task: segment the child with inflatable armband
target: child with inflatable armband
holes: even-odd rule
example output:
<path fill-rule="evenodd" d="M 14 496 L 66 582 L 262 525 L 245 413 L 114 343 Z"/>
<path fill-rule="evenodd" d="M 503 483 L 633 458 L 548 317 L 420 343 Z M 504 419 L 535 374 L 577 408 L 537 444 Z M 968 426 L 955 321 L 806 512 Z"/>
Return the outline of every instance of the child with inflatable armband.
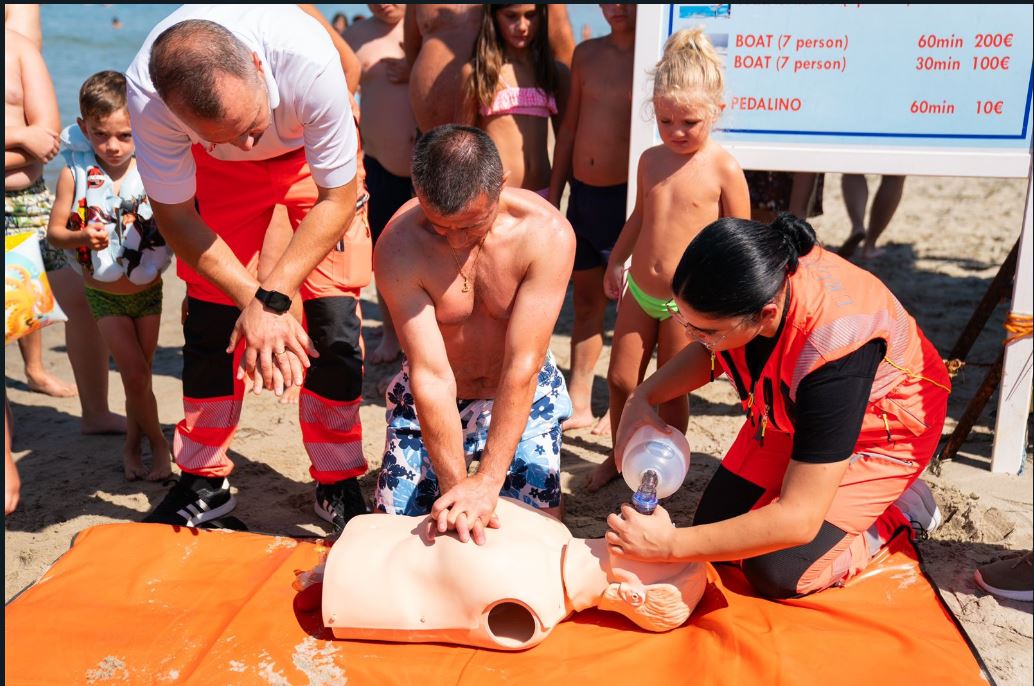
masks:
<path fill-rule="evenodd" d="M 171 253 L 159 233 L 137 169 L 127 106 L 125 77 L 118 72 L 106 71 L 91 76 L 82 86 L 79 97 L 81 114 L 77 127 L 68 127 L 62 134 L 66 167 L 60 172 L 54 206 L 48 227 L 48 238 L 53 245 L 69 250 L 73 266 L 83 273 L 89 307 L 120 371 L 125 390 L 128 426 L 122 462 L 127 479 L 163 480 L 171 474 L 170 448 L 159 423 L 156 401 L 151 388 L 151 366 L 158 339 L 162 297 L 161 274 L 171 261 Z M 142 439 L 146 436 L 151 447 L 152 465 L 148 471 L 142 461 Z"/>

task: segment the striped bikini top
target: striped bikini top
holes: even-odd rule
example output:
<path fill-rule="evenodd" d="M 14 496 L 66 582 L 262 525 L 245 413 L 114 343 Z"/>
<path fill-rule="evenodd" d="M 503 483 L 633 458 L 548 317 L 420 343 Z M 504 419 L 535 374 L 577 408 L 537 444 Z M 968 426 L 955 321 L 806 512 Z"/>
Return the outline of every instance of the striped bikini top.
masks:
<path fill-rule="evenodd" d="M 496 93 L 490 107 L 482 105 L 479 109 L 481 116 L 514 115 L 526 115 L 547 118 L 557 113 L 555 98 L 540 88 L 522 88 L 513 86 L 500 79 L 505 87 Z"/>

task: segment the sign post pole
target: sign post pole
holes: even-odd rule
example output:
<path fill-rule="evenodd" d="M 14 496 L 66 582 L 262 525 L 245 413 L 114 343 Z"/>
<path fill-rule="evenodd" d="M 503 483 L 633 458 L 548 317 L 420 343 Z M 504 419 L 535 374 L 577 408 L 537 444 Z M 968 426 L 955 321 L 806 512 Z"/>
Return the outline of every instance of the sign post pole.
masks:
<path fill-rule="evenodd" d="M 1027 416 L 1029 412 L 1032 394 L 1032 352 L 1034 348 L 1034 338 L 1028 335 L 1007 345 L 1000 386 L 991 465 L 991 472 L 1018 474 L 1023 465 L 1027 440 Z M 1028 173 L 1028 187 L 1010 312 L 1017 315 L 1034 315 L 1034 272 L 1030 268 L 1034 255 L 1032 241 L 1032 178 Z"/>

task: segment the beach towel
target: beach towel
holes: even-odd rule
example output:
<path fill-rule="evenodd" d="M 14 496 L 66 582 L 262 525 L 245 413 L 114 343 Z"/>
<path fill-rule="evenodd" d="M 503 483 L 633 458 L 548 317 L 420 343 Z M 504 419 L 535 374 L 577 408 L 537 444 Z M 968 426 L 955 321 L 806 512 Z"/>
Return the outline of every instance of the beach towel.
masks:
<path fill-rule="evenodd" d="M 970 642 L 922 570 L 916 550 L 902 530 L 869 569 L 843 586 L 802 598 L 777 602 L 757 598 L 736 566 L 722 565 L 709 569 L 709 586 L 686 625 L 662 635 L 641 631 L 620 615 L 591 610 L 560 623 L 542 644 L 524 652 L 510 653 L 436 644 L 399 644 L 335 640 L 323 626 L 318 609 L 304 608 L 292 586 L 296 570 L 310 569 L 318 558 L 318 541 L 249 533 L 190 529 L 153 524 L 99 525 L 80 533 L 69 550 L 35 583 L 10 602 L 5 609 L 6 684 L 336 684 L 361 685 L 609 684 L 702 685 L 791 684 L 993 684 Z M 387 604 L 392 602 L 391 588 L 369 588 Z"/>

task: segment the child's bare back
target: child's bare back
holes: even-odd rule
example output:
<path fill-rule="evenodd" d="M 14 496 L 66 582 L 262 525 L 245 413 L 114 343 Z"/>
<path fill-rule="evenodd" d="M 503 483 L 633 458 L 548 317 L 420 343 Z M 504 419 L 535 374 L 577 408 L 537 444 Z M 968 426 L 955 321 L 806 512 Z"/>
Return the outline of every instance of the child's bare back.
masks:
<path fill-rule="evenodd" d="M 642 201 L 642 226 L 632 252 L 631 274 L 638 286 L 648 294 L 665 299 L 670 297 L 670 283 L 676 267 L 687 246 L 702 229 L 720 217 L 732 215 L 738 209 L 730 206 L 730 197 L 743 195 L 743 173 L 735 159 L 719 145 L 709 140 L 700 150 L 688 156 L 673 152 L 664 145 L 655 146 L 644 153 L 640 162 L 639 177 Z"/>

